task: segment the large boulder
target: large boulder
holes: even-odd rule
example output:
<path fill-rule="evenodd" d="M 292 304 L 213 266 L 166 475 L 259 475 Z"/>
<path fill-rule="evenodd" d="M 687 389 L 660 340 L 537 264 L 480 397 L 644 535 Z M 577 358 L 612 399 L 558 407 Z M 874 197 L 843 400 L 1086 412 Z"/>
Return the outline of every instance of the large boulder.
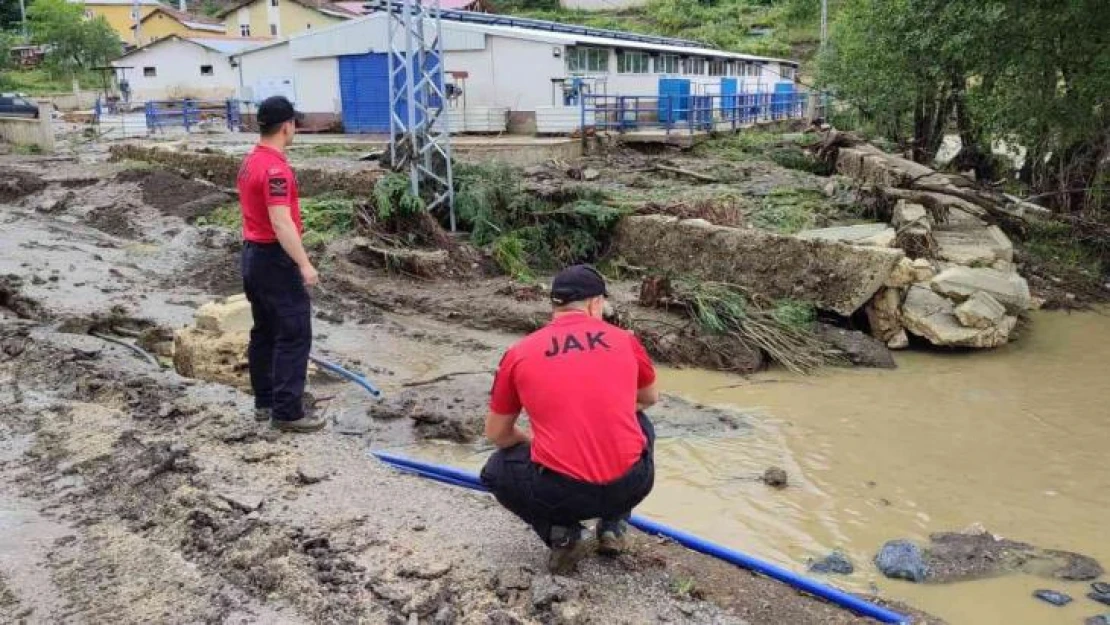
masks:
<path fill-rule="evenodd" d="M 984 329 L 996 326 L 1001 323 L 1006 314 L 1006 308 L 995 299 L 985 292 L 979 291 L 974 294 L 967 300 L 955 308 L 955 313 L 960 322 L 967 327 Z"/>
<path fill-rule="evenodd" d="M 1028 310 L 1033 306 L 1028 284 L 1020 275 L 988 268 L 978 268 L 955 266 L 944 270 L 930 281 L 932 289 L 938 293 L 961 302 L 981 291 L 986 293 L 1005 306 L 1008 312 L 1013 314 Z"/>
<path fill-rule="evenodd" d="M 884 287 L 878 291 L 864 309 L 869 322 L 872 335 L 882 341 L 888 343 L 904 331 L 900 317 L 902 298 L 902 290 L 895 288 Z"/>
<path fill-rule="evenodd" d="M 1006 316 L 996 325 L 983 329 L 968 327 L 961 323 L 955 312 L 955 304 L 950 300 L 927 288 L 916 285 L 909 289 L 901 311 L 901 321 L 908 331 L 927 340 L 934 345 L 985 348 L 996 347 L 1006 343 L 1017 321 L 1016 317 Z"/>
<path fill-rule="evenodd" d="M 226 384 L 244 389 L 250 388 L 247 363 L 247 348 L 249 341 L 249 332 L 253 324 L 249 303 L 243 295 L 236 295 L 223 300 L 209 303 L 200 307 L 195 315 L 195 324 L 181 329 L 174 334 L 174 369 L 182 376 Z"/>
<path fill-rule="evenodd" d="M 822 323 L 817 326 L 816 334 L 819 338 L 844 354 L 853 365 L 880 368 L 896 368 L 896 363 L 885 342 L 858 331 L 845 329 Z"/>
<path fill-rule="evenodd" d="M 844 316 L 850 315 L 866 303 L 883 284 L 903 255 L 898 249 L 860 247 L 772 234 L 756 230 L 716 226 L 699 219 L 685 220 L 659 215 L 625 217 L 618 226 L 614 240 L 614 251 L 631 264 L 700 279 L 734 283 L 769 297 L 802 300 Z"/>
<path fill-rule="evenodd" d="M 1013 262 L 1014 245 L 999 227 L 993 225 L 985 228 L 943 228 L 934 230 L 933 236 L 937 246 L 937 259 L 968 266 L 991 266 L 997 261 Z"/>

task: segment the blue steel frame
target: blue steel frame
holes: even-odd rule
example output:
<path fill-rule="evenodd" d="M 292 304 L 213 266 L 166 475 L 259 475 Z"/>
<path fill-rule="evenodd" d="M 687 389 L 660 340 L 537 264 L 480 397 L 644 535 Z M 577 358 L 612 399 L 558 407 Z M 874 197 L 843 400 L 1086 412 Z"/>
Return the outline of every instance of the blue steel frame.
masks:
<path fill-rule="evenodd" d="M 153 100 L 145 102 L 144 108 L 147 128 L 150 133 L 160 131 L 169 127 L 183 127 L 187 132 L 200 123 L 202 110 L 222 110 L 229 130 L 241 130 L 240 102 L 235 99 L 231 99 L 220 101 L 206 101 L 191 99 L 181 100 Z"/>
<path fill-rule="evenodd" d="M 735 94 L 674 96 L 662 95 L 582 95 L 579 103 L 581 129 L 592 127 L 600 131 L 625 132 L 634 130 L 661 129 L 669 134 L 673 132 L 701 132 L 715 130 L 734 130 L 759 123 L 806 118 L 810 94 L 806 92 L 780 93 L 739 93 Z M 660 120 L 660 111 L 666 111 L 665 119 Z"/>

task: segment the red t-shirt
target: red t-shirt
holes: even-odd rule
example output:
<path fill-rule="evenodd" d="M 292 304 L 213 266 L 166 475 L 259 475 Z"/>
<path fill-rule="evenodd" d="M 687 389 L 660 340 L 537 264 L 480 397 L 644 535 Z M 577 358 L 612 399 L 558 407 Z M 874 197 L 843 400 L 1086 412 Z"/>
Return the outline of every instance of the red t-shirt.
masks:
<path fill-rule="evenodd" d="M 636 416 L 636 392 L 655 382 L 654 366 L 641 344 L 631 333 L 582 313 L 568 313 L 557 317 L 547 326 L 528 336 L 510 348 L 502 359 L 492 390 L 490 409 L 496 414 L 515 415 L 522 409 L 528 414 L 533 432 L 531 455 L 534 462 L 569 477 L 595 484 L 609 483 L 624 475 L 641 457 L 646 441 Z"/>
<path fill-rule="evenodd" d="M 259 243 L 274 243 L 277 239 L 267 207 L 284 205 L 289 207 L 292 220 L 299 233 L 303 233 L 296 179 L 282 152 L 264 145 L 256 145 L 243 162 L 238 175 L 237 182 L 242 214 L 243 238 L 248 241 Z"/>

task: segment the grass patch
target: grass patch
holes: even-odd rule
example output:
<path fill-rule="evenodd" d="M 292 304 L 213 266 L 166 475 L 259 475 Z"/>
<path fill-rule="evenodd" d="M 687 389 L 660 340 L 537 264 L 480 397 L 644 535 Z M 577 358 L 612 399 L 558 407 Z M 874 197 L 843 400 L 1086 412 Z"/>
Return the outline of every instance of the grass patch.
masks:
<path fill-rule="evenodd" d="M 803 150 L 802 146 L 816 142 L 816 136 L 810 133 L 786 135 L 776 132 L 756 130 L 744 130 L 734 134 L 715 138 L 697 147 L 698 154 L 730 161 L 767 160 L 773 162 L 785 168 L 806 171 L 817 175 L 826 176 L 832 173 L 832 167 Z"/>
<path fill-rule="evenodd" d="M 352 232 L 356 226 L 356 213 L 360 201 L 334 194 L 326 194 L 301 199 L 301 215 L 305 231 L 303 239 L 305 245 L 309 247 L 325 244 L 337 238 Z M 230 203 L 216 208 L 211 213 L 196 220 L 197 225 L 215 226 L 237 231 L 242 227 L 241 211 L 238 203 Z"/>
<path fill-rule="evenodd" d="M 494 259 L 502 270 L 515 278 L 528 280 L 538 271 L 556 269 L 569 264 L 596 260 L 603 250 L 615 224 L 630 210 L 612 205 L 602 192 L 586 187 L 567 187 L 555 196 L 540 198 L 529 192 L 523 185 L 521 172 L 513 167 L 496 163 L 460 164 L 456 166 L 456 211 L 464 227 L 470 230 L 472 243 L 492 250 Z"/>
<path fill-rule="evenodd" d="M 37 68 L 28 70 L 15 70 L 0 72 L 0 90 L 38 95 L 73 93 L 73 77 L 63 74 L 55 74 L 44 68 Z M 99 76 L 94 71 L 76 75 L 79 84 L 82 89 L 93 90 L 100 89 L 102 84 Z"/>
<path fill-rule="evenodd" d="M 750 217 L 754 226 L 782 234 L 795 234 L 803 230 L 811 228 L 815 225 L 817 216 L 825 213 L 828 209 L 825 197 L 819 192 L 810 190 L 778 188 L 763 198 L 761 205 Z"/>
<path fill-rule="evenodd" d="M 12 145 L 11 150 L 12 154 L 21 155 L 41 155 L 43 152 L 40 146 L 36 145 Z"/>
<path fill-rule="evenodd" d="M 1101 241 L 1086 244 L 1078 238 L 1070 225 L 1060 222 L 1034 221 L 1029 223 L 1024 243 L 1025 251 L 1039 264 L 1052 271 L 1068 277 L 1082 276 L 1097 282 L 1103 271 L 1103 264 L 1100 259 L 1110 251 L 1110 242 Z"/>

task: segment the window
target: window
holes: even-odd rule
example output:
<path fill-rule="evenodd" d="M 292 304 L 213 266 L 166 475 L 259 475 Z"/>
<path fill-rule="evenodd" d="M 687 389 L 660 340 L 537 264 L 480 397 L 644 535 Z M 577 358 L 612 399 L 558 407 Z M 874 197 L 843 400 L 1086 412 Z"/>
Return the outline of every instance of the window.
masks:
<path fill-rule="evenodd" d="M 618 73 L 645 74 L 650 73 L 650 56 L 644 52 L 622 52 L 618 54 Z"/>
<path fill-rule="evenodd" d="M 793 66 L 784 64 L 780 64 L 780 75 L 783 80 L 794 80 L 796 77 L 796 68 Z"/>
<path fill-rule="evenodd" d="M 676 55 L 659 55 L 655 61 L 655 69 L 656 73 L 665 74 L 679 74 L 679 57 Z"/>
<path fill-rule="evenodd" d="M 251 37 L 250 25 L 248 24 L 240 24 L 240 36 L 245 37 Z"/>
<path fill-rule="evenodd" d="M 608 72 L 609 51 L 607 49 L 584 47 L 572 47 L 567 49 L 566 65 L 568 73 L 603 73 Z"/>
<path fill-rule="evenodd" d="M 269 27 L 271 36 L 277 36 L 278 32 L 278 29 L 276 24 L 270 24 Z"/>
<path fill-rule="evenodd" d="M 691 75 L 701 75 L 705 74 L 706 64 L 706 59 L 693 57 L 685 59 L 684 66 L 684 73 Z"/>
<path fill-rule="evenodd" d="M 759 77 L 761 74 L 761 66 L 755 63 L 745 63 L 741 75 L 748 77 Z"/>
<path fill-rule="evenodd" d="M 312 29 L 312 25 L 313 24 L 309 23 L 307 24 L 306 25 L 306 30 L 310 30 Z"/>
<path fill-rule="evenodd" d="M 200 72 L 201 76 L 214 76 L 213 66 L 211 65 L 200 65 Z"/>
<path fill-rule="evenodd" d="M 143 69 L 143 73 L 144 77 L 157 77 L 156 67 L 150 66 L 145 66 Z"/>
<path fill-rule="evenodd" d="M 708 72 L 710 76 L 725 76 L 727 73 L 727 61 L 719 59 L 713 59 L 708 62 Z"/>

